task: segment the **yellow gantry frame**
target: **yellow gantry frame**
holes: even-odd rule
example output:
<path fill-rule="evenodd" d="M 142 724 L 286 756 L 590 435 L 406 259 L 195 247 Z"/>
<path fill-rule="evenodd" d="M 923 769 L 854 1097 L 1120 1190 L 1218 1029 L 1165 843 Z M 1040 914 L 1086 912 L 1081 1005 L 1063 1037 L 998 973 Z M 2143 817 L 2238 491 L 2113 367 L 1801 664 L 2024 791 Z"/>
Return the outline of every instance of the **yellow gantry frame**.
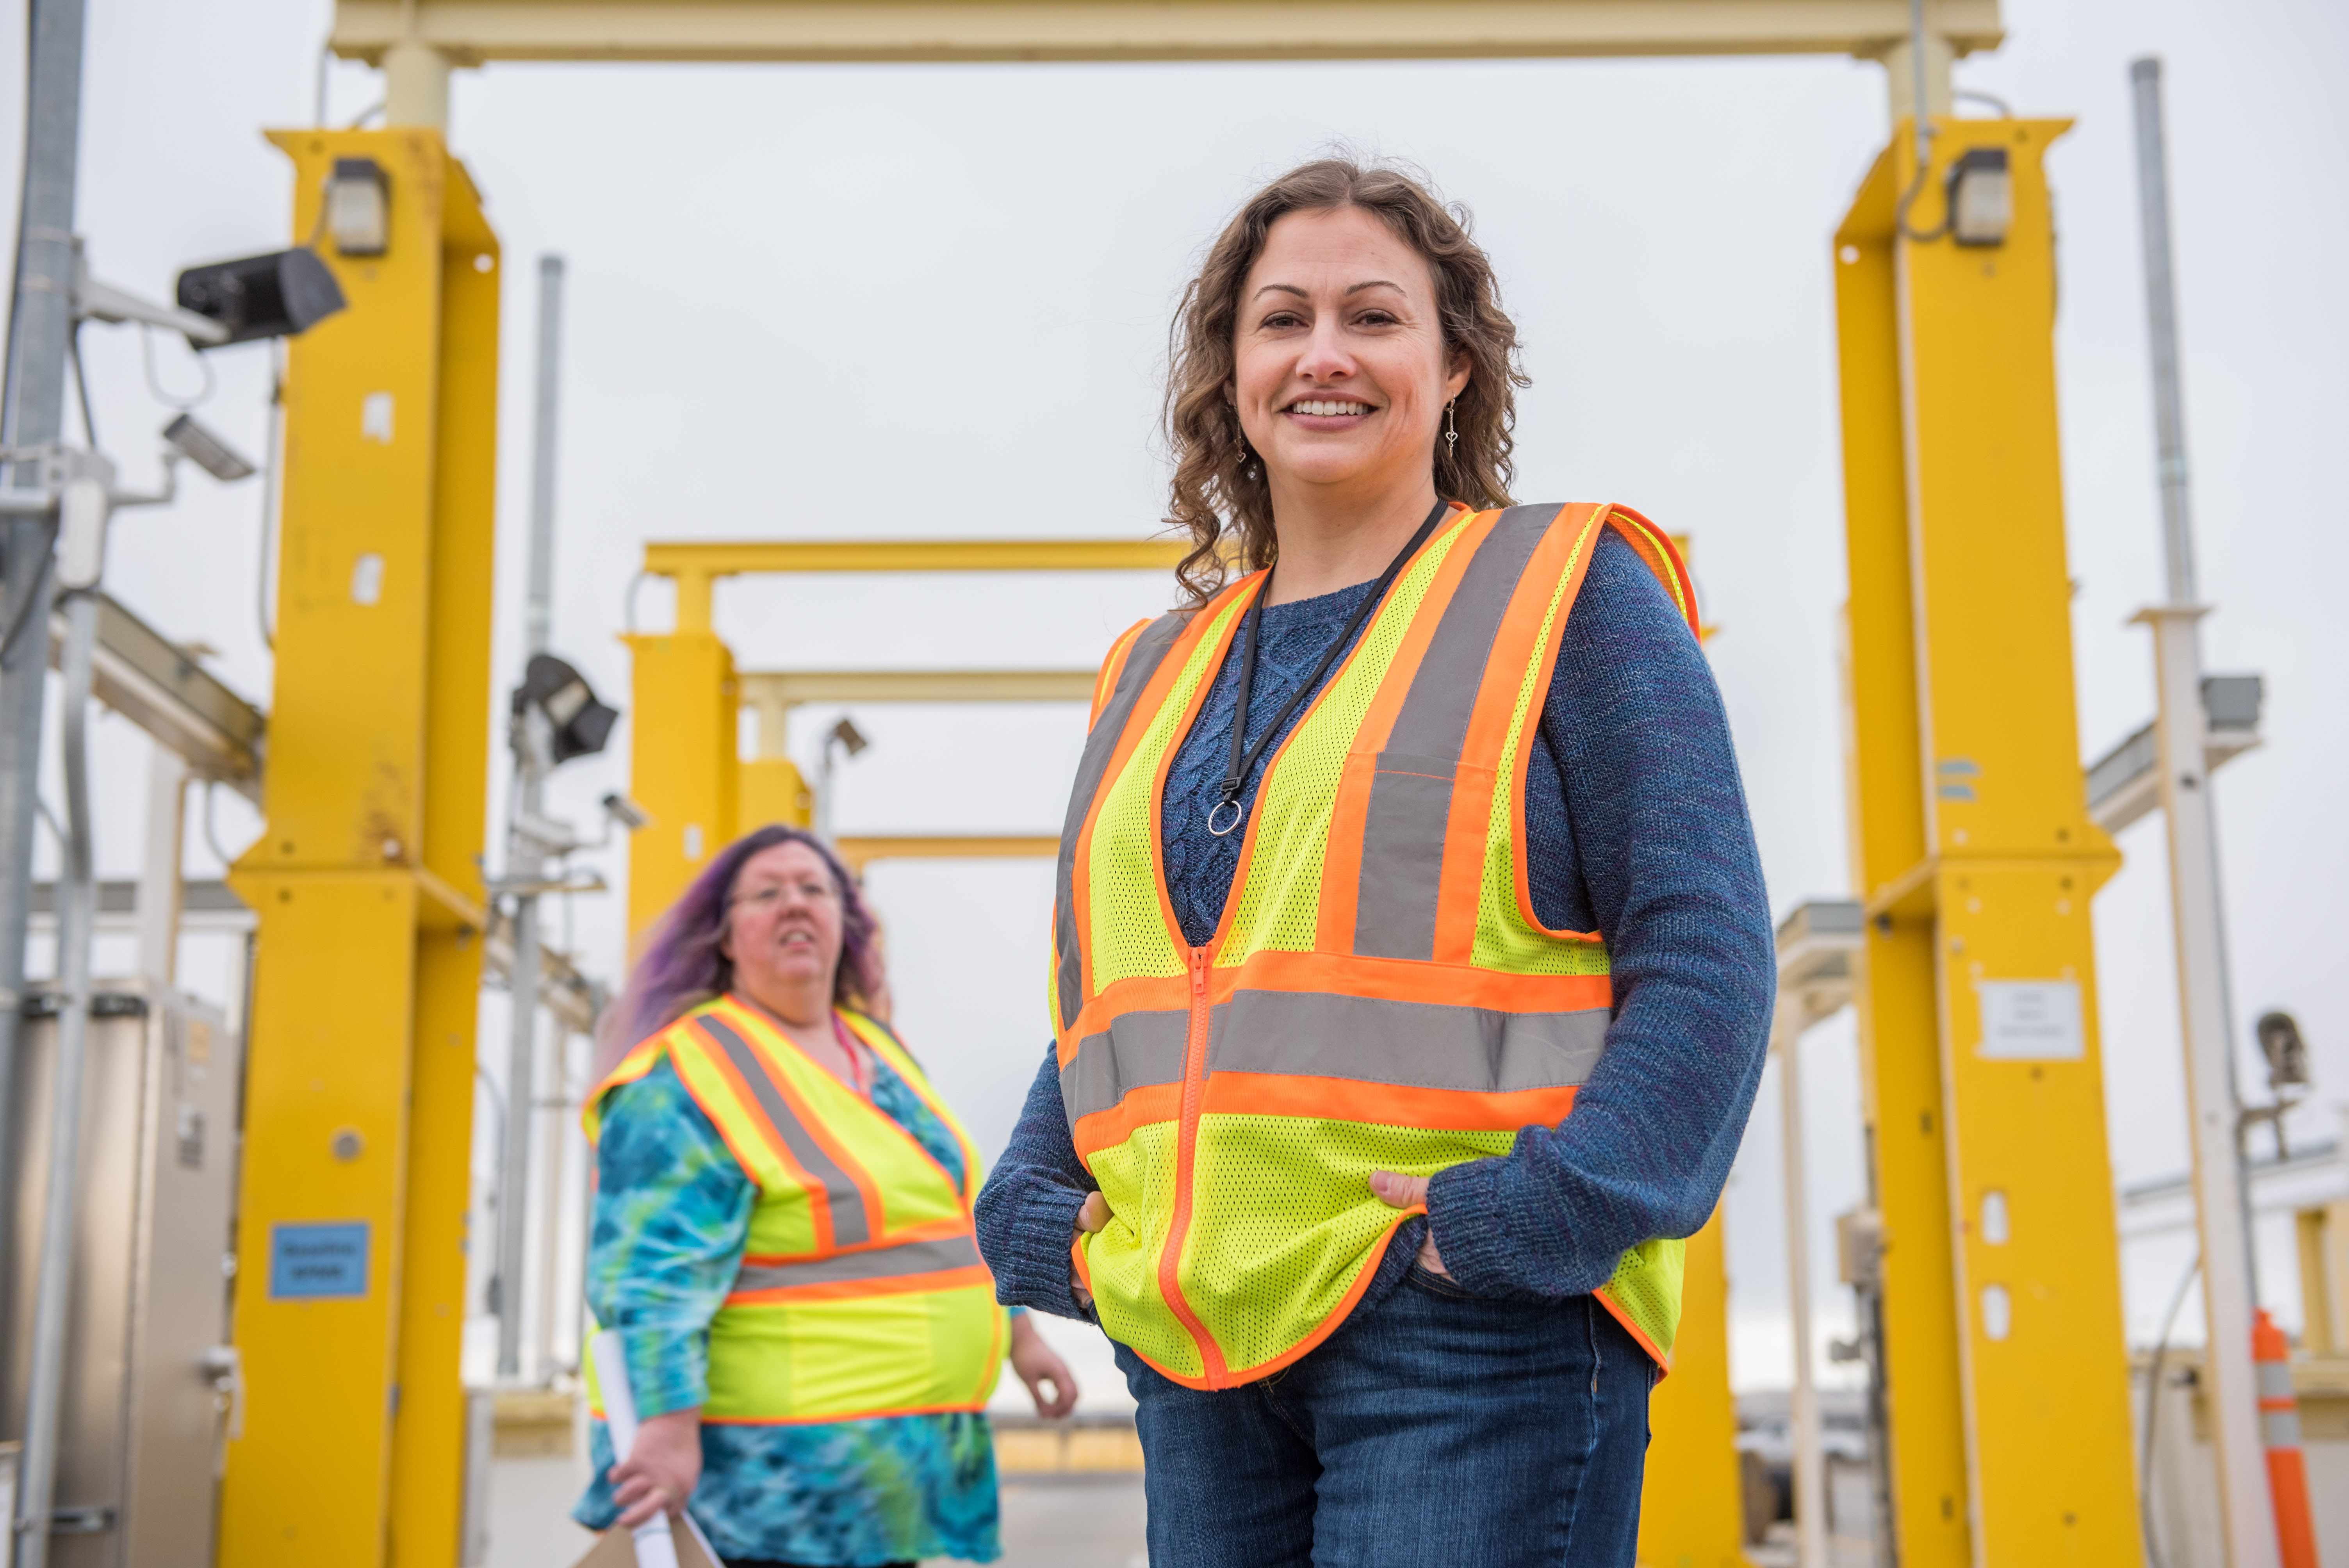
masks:
<path fill-rule="evenodd" d="M 741 676 L 712 624 L 714 583 L 721 577 L 756 573 L 1172 570 L 1187 547 L 1171 542 L 1070 540 L 648 543 L 644 573 L 672 578 L 676 586 L 675 630 L 624 637 L 634 656 L 631 792 L 653 820 L 630 841 L 628 931 L 637 936 L 666 910 L 717 850 L 740 833 L 769 821 L 808 822 L 812 802 L 795 766 L 782 757 L 782 715 L 792 705 L 811 700 L 1049 700 L 1090 695 L 1089 680 L 1072 688 L 1065 672 L 871 672 Z M 854 866 L 890 854 L 1015 855 L 1036 852 L 1043 839 L 966 838 L 843 840 L 840 847 Z M 740 759 L 740 715 L 746 705 L 760 711 L 761 756 Z"/>
<path fill-rule="evenodd" d="M 350 306 L 292 343 L 286 387 L 280 578 L 263 832 L 230 876 L 259 919 L 243 1151 L 233 1328 L 246 1381 L 243 1435 L 228 1445 L 218 1560 L 228 1568 L 451 1564 L 458 1555 L 465 1429 L 460 1365 L 466 1264 L 487 756 L 500 251 L 470 180 L 432 129 L 274 134 L 295 167 L 294 235 L 311 236 L 334 160 L 371 158 L 388 174 L 390 248 L 381 256 L 349 259 L 321 244 Z M 271 1282 L 274 1228 L 320 1222 L 367 1226 L 364 1292 L 324 1299 L 279 1299 Z"/>
<path fill-rule="evenodd" d="M 270 830 L 237 867 L 236 884 L 263 912 L 238 1314 L 257 1422 L 232 1452 L 222 1525 L 225 1561 L 439 1561 L 454 1556 L 459 1490 L 455 1364 L 469 1089 L 487 690 L 489 494 L 495 377 L 495 273 L 462 273 L 496 251 L 468 185 L 429 131 L 282 137 L 301 171 L 295 234 L 312 233 L 320 180 L 332 155 L 374 155 L 394 173 L 394 253 L 337 270 L 356 309 L 295 348 Z M 2044 322 L 2023 326 L 2029 395 L 2002 410 L 1984 393 L 2013 330 L 1969 344 L 1962 271 L 1894 252 L 1890 198 L 1906 168 L 1896 150 L 1853 210 L 1841 297 L 1852 517 L 1855 858 L 1880 927 L 1864 1021 L 1878 1180 L 1898 1255 L 1887 1260 L 1902 1543 L 1920 1561 L 2035 1550 L 2005 1522 L 2043 1520 L 2054 1491 L 2016 1480 L 2049 1444 L 2026 1437 L 2004 1470 L 1982 1433 L 2050 1433 L 2007 1372 L 2047 1367 L 2040 1328 L 2093 1321 L 2115 1297 L 2095 1078 L 2094 1010 L 2084 902 L 2113 859 L 2048 775 L 2047 725 L 2035 723 L 1982 799 L 2044 801 L 2070 829 L 2069 859 L 2008 832 L 1996 811 L 1960 822 L 1926 798 L 1940 738 L 1994 720 L 1997 701 L 1963 701 L 1967 616 L 2009 610 L 1962 562 L 1966 536 L 2023 539 L 2024 645 L 2069 657 L 2040 554 L 2059 547 Z M 1480 1 L 1454 5 L 1236 7 L 1209 1 L 955 5 L 598 0 L 340 0 L 334 46 L 387 67 L 394 119 L 445 115 L 447 67 L 494 58 L 1099 59 L 1847 52 L 1885 57 L 1903 102 L 1909 9 L 1899 0 Z M 637 787 L 663 820 L 633 844 L 630 928 L 640 929 L 739 822 L 806 814 L 805 788 L 783 758 L 737 759 L 737 676 L 708 623 L 710 579 L 736 570 L 893 570 L 1041 564 L 948 560 L 966 546 L 767 546 L 784 565 L 722 564 L 740 546 L 680 546 L 678 631 L 636 639 Z M 1972 1028 L 1967 967 L 2042 975 L 2070 954 L 2090 1006 L 2087 1061 L 2023 1070 L 1940 1047 Z M 1675 1426 L 1726 1429 L 1719 1327 L 1699 1328 L 1719 1273 L 1702 1233 L 1691 1255 L 1689 1354 L 1658 1401 L 1657 1501 L 1713 1495 L 1713 1444 L 1674 1441 Z M 2035 1118 L 2085 1108 L 2095 1131 L 2086 1213 L 2035 1202 L 2064 1171 L 2023 1170 L 2033 1211 L 2006 1248 L 1950 1247 L 1987 1180 L 2009 1180 Z M 270 1224 L 326 1217 L 370 1224 L 370 1293 L 357 1302 L 272 1302 L 265 1277 Z M 2024 212 L 2003 297 L 2052 291 L 2043 208 L 2035 147 L 2017 172 Z M 2047 1542 L 2112 1546 L 2109 1483 L 2126 1433 L 2075 1469 L 2094 1473 Z M 1642 1535 L 1643 1558 L 1690 1566 L 1719 1558 L 1715 1513 L 1678 1506 Z M 2000 40 L 1997 0 L 1935 0 L 1929 66 Z M 2013 1340 L 1986 1349 L 1971 1338 L 1966 1292 L 2002 1270 L 2021 1280 Z M 2034 536 L 1996 486 L 1954 479 L 1971 438 L 2038 511 Z M 2019 709 L 2062 710 L 2072 789 L 2068 684 L 2047 681 L 2045 665 L 2002 694 Z M 2045 1399 L 2112 1407 L 2101 1341 L 2090 1373 L 2041 1386 Z M 354 399 L 391 393 L 395 438 L 370 444 Z M 2079 1268 L 2040 1267 L 2045 1237 L 2075 1221 Z M 348 574 L 376 554 L 385 590 L 356 614 Z M 1910 495 L 1923 496 L 1914 544 L 1901 530 Z M 2011 1078 L 2047 1088 L 1994 1102 Z M 322 1164 L 341 1132 L 357 1157 Z"/>
<path fill-rule="evenodd" d="M 1968 147 L 2002 148 L 2011 160 L 2014 222 L 2003 244 L 1976 247 L 1897 235 L 1896 210 L 1916 170 L 1911 129 L 1903 124 L 1863 185 L 1836 240 L 1849 561 L 1847 680 L 1854 863 L 1871 924 L 1859 1000 L 1865 1104 L 1884 1230 L 1883 1285 L 1897 1540 L 1902 1568 L 2139 1561 L 2115 1222 L 2097 1034 L 2090 896 L 2118 867 L 2118 853 L 2088 819 L 2077 747 L 2054 368 L 2054 254 L 2044 155 L 2068 120 L 1943 120 L 1909 224 L 1927 232 L 1942 222 L 1944 170 Z M 2072 980 L 2080 989 L 2085 1050 L 2074 1059 L 1985 1059 L 1978 984 Z M 2005 1239 L 1985 1233 L 1982 1217 L 1993 1194 L 2005 1211 Z M 2012 1316 L 2000 1338 L 1983 1303 L 2001 1290 Z"/>

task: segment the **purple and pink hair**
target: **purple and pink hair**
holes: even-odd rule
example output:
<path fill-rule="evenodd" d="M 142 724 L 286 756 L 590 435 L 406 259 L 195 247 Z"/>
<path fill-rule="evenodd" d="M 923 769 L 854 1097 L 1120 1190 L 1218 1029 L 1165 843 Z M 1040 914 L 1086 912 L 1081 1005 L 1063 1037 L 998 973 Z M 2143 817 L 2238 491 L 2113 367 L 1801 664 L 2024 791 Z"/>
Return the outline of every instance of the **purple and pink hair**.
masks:
<path fill-rule="evenodd" d="M 843 862 L 816 835 L 796 827 L 771 823 L 722 848 L 657 924 L 621 995 L 607 1010 L 598 1030 L 595 1073 L 600 1077 L 611 1070 L 629 1049 L 695 1007 L 731 989 L 734 965 L 720 950 L 736 880 L 750 858 L 779 844 L 796 841 L 814 851 L 830 872 L 843 908 L 843 944 L 834 981 L 834 1004 L 866 1009 L 885 993 L 877 924 Z"/>

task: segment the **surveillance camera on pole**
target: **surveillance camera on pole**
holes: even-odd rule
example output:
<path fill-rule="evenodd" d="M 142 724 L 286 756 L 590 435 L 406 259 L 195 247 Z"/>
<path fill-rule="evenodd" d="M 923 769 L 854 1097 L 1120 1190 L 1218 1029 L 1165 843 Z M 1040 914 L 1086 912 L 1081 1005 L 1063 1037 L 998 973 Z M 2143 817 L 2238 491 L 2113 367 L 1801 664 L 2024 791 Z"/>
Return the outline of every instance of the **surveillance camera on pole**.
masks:
<path fill-rule="evenodd" d="M 860 755 L 871 744 L 848 716 L 843 715 L 825 735 L 821 751 L 814 827 L 817 835 L 828 844 L 833 842 L 833 812 L 835 751 L 843 751 L 851 759 Z"/>

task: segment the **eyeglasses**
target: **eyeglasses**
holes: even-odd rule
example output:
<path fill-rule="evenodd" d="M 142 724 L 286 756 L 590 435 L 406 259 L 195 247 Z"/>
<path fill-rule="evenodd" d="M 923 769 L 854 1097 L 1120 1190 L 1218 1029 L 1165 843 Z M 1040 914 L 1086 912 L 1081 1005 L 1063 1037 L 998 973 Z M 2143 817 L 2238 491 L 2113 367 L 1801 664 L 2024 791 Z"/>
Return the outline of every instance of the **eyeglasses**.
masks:
<path fill-rule="evenodd" d="M 746 905 L 760 913 L 769 913 L 781 906 L 788 897 L 794 893 L 811 902 L 834 901 L 838 898 L 838 892 L 828 881 L 812 879 L 792 884 L 771 883 L 737 895 L 729 900 L 729 908 Z"/>

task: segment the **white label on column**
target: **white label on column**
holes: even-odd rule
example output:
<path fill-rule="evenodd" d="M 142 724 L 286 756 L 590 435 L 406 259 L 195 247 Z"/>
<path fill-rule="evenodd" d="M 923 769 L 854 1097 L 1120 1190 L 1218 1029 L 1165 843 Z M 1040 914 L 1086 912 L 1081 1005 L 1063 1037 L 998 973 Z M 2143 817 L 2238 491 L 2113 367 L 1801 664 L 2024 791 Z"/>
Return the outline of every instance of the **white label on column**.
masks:
<path fill-rule="evenodd" d="M 351 585 L 351 596 L 354 602 L 362 606 L 373 606 L 380 601 L 385 573 L 385 562 L 382 554 L 367 552 L 358 556 L 355 562 Z"/>
<path fill-rule="evenodd" d="M 365 396 L 362 406 L 362 439 L 388 445 L 393 441 L 394 397 L 390 392 L 375 392 Z"/>
<path fill-rule="evenodd" d="M 2012 1330 L 2011 1300 L 2007 1288 L 2002 1284 L 1992 1284 L 1984 1286 L 1981 1294 L 1982 1330 L 1986 1337 L 1993 1342 L 2005 1341 Z"/>
<path fill-rule="evenodd" d="M 1986 1244 L 2002 1245 L 2007 1243 L 2010 1235 L 2006 1194 L 1999 1191 L 1990 1191 L 1983 1195 L 1981 1209 L 1981 1237 Z"/>
<path fill-rule="evenodd" d="M 1976 982 L 1983 1033 L 1976 1054 L 1982 1058 L 2021 1060 L 2077 1060 L 2085 1057 L 2080 992 L 2076 982 L 2065 980 Z"/>
<path fill-rule="evenodd" d="M 688 824 L 683 830 L 683 847 L 685 858 L 691 861 L 698 861 L 702 858 L 704 843 L 703 827 L 698 824 Z"/>

